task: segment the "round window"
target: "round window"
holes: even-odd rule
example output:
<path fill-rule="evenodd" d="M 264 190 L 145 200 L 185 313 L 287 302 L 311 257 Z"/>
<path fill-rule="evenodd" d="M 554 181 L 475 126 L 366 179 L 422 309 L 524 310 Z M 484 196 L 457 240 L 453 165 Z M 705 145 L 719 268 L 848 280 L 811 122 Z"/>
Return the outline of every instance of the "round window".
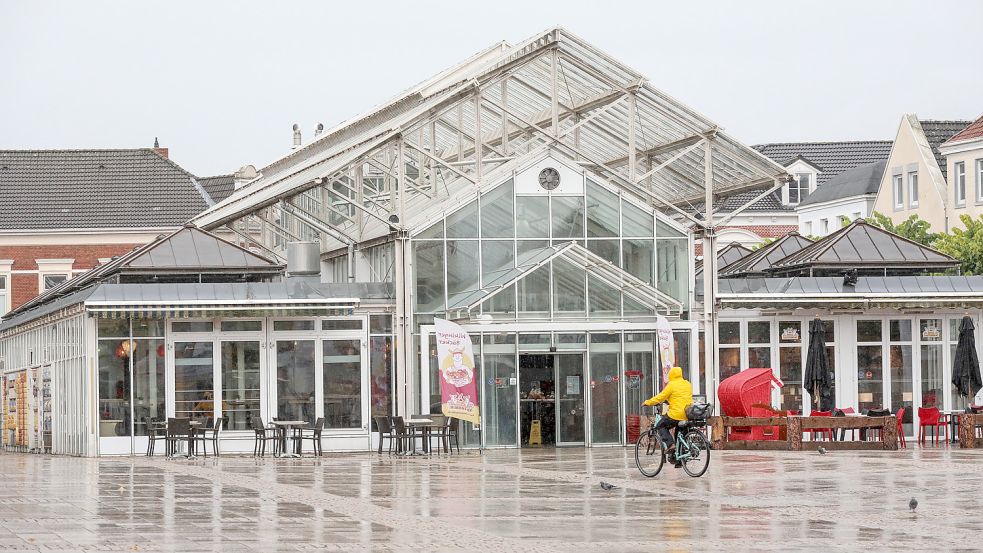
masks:
<path fill-rule="evenodd" d="M 560 174 L 555 168 L 547 167 L 542 170 L 539 174 L 539 182 L 542 188 L 549 191 L 556 189 L 560 183 Z"/>

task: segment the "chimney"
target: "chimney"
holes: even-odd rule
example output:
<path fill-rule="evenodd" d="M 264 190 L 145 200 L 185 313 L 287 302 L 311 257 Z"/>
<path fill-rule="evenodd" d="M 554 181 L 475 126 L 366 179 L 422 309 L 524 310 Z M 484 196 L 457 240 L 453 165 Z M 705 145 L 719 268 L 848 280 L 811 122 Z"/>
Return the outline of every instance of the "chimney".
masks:
<path fill-rule="evenodd" d="M 320 242 L 304 241 L 300 242 L 287 242 L 287 263 L 286 274 L 288 279 L 313 283 L 320 282 Z"/>
<path fill-rule="evenodd" d="M 157 154 L 166 159 L 169 159 L 169 153 L 168 148 L 162 148 L 159 144 L 158 137 L 155 137 L 154 146 L 153 144 L 153 149 Z"/>
<path fill-rule="evenodd" d="M 319 122 L 316 126 L 315 128 L 314 135 L 315 138 L 322 134 L 324 130 L 324 126 L 323 124 Z"/>
<path fill-rule="evenodd" d="M 301 131 L 298 124 L 294 123 L 292 127 L 293 131 L 293 144 L 292 149 L 295 150 L 301 147 L 302 142 L 302 138 Z"/>

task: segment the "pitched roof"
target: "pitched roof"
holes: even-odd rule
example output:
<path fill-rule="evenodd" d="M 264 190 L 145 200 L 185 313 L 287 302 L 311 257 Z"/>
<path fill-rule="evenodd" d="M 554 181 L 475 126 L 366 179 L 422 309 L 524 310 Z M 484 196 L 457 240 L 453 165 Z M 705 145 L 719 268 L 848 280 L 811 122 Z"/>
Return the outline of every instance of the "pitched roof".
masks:
<path fill-rule="evenodd" d="M 733 242 L 718 250 L 716 262 L 718 269 L 731 264 L 753 253 L 753 250 L 749 249 L 738 242 Z M 703 259 L 696 261 L 696 274 L 702 274 L 703 268 Z"/>
<path fill-rule="evenodd" d="M 877 162 L 860 166 L 846 171 L 836 176 L 820 187 L 799 204 L 799 207 L 845 198 L 877 193 L 882 175 L 886 166 L 886 159 Z"/>
<path fill-rule="evenodd" d="M 191 226 L 187 226 L 147 244 L 138 246 L 129 252 L 59 284 L 25 303 L 3 316 L 6 320 L 111 278 L 122 273 L 174 273 L 220 272 L 235 273 L 242 272 L 268 274 L 281 272 L 283 267 L 274 262 L 201 229 Z"/>
<path fill-rule="evenodd" d="M 232 173 L 227 175 L 222 175 L 206 177 L 200 177 L 198 180 L 203 189 L 206 191 L 211 200 L 212 204 L 218 203 L 233 194 L 234 188 L 235 177 Z"/>
<path fill-rule="evenodd" d="M 763 275 L 776 262 L 808 246 L 814 242 L 810 239 L 800 235 L 796 232 L 791 232 L 760 248 L 749 255 L 725 267 L 721 267 L 718 271 L 720 277 L 740 277 L 756 275 Z"/>
<path fill-rule="evenodd" d="M 115 150 L 0 150 L 0 229 L 23 230 L 87 228 L 141 228 L 178 227 L 209 206 L 194 176 L 151 149 L 119 149 Z"/>
<path fill-rule="evenodd" d="M 834 177 L 852 168 L 888 159 L 893 142 L 889 140 L 871 141 L 772 143 L 756 145 L 752 147 L 785 167 L 800 157 L 809 163 L 819 168 L 821 172 L 817 177 L 817 186 L 821 186 Z"/>
<path fill-rule="evenodd" d="M 781 190 L 776 190 L 756 202 L 745 209 L 744 212 L 794 212 L 794 206 L 786 205 L 781 202 Z M 750 201 L 760 194 L 763 190 L 749 190 L 722 199 L 715 210 L 722 213 L 733 212 Z"/>
<path fill-rule="evenodd" d="M 947 164 L 944 155 L 939 151 L 939 146 L 963 130 L 972 123 L 971 121 L 955 120 L 928 120 L 918 119 L 919 123 L 938 164 L 944 178 L 947 178 Z"/>
<path fill-rule="evenodd" d="M 959 265 L 958 261 L 933 249 L 867 223 L 864 219 L 858 219 L 849 225 L 774 263 L 768 272 L 777 273 L 803 269 L 830 269 L 879 268 L 889 267 L 900 268 L 945 270 Z"/>
<path fill-rule="evenodd" d="M 951 144 L 951 143 L 983 137 L 983 116 L 980 116 L 979 118 L 961 131 L 947 140 L 944 144 Z"/>

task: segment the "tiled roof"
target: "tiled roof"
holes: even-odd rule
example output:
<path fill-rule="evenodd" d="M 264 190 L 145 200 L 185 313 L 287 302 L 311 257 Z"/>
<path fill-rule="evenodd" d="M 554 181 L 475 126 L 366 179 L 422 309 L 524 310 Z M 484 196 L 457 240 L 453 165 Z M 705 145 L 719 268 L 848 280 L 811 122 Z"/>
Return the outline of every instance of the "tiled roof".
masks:
<path fill-rule="evenodd" d="M 944 156 L 939 152 L 939 146 L 951 138 L 971 124 L 971 121 L 948 120 L 927 120 L 919 119 L 919 122 L 944 177 L 947 177 L 947 164 Z"/>
<path fill-rule="evenodd" d="M 786 165 L 800 156 L 822 171 L 817 177 L 817 186 L 821 186 L 833 177 L 854 167 L 888 159 L 893 141 L 881 141 L 810 142 L 794 143 L 772 143 L 751 146 L 756 150 L 782 165 Z"/>
<path fill-rule="evenodd" d="M 839 199 L 868 194 L 876 194 L 879 188 L 882 175 L 886 166 L 886 159 L 877 162 L 853 168 L 838 175 L 816 190 L 800 203 L 800 207 Z"/>
<path fill-rule="evenodd" d="M 947 143 L 951 143 L 964 140 L 968 140 L 976 138 L 983 137 L 983 116 L 982 116 L 965 128 L 960 132 L 947 140 Z"/>
<path fill-rule="evenodd" d="M 800 158 L 822 171 L 817 175 L 817 190 L 833 178 L 850 169 L 888 159 L 893 141 L 849 141 L 842 142 L 769 143 L 751 146 L 755 149 L 785 167 Z M 746 209 L 745 212 L 793 212 L 795 207 L 782 205 L 780 192 L 776 191 Z M 717 209 L 721 212 L 732 212 L 761 193 L 763 189 L 756 191 L 747 191 L 722 199 Z"/>
<path fill-rule="evenodd" d="M 0 150 L 0 229 L 22 230 L 73 228 L 178 227 L 205 209 L 207 204 L 202 191 L 192 175 L 171 161 L 162 157 L 151 149 L 122 149 L 118 150 Z"/>
<path fill-rule="evenodd" d="M 198 179 L 200 184 L 208 194 L 213 204 L 220 202 L 232 194 L 234 190 L 234 184 L 235 178 L 232 174 L 207 177 L 202 177 Z"/>
<path fill-rule="evenodd" d="M 933 249 L 869 224 L 863 219 L 858 219 L 849 225 L 774 263 L 768 271 L 778 273 L 805 268 L 826 269 L 883 268 L 887 267 L 919 269 L 930 268 L 942 270 L 958 266 L 958 261 Z"/>

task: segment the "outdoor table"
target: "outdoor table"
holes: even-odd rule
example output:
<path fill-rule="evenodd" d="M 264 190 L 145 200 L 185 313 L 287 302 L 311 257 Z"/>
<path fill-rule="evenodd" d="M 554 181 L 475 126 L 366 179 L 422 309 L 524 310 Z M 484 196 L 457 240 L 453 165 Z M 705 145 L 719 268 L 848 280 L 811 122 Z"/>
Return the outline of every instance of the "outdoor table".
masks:
<path fill-rule="evenodd" d="M 424 453 L 429 453 L 430 432 L 434 421 L 431 419 L 406 419 L 405 423 L 407 427 L 418 428 L 421 430 L 423 440 L 423 447 Z M 415 440 L 411 440 L 412 444 L 413 452 L 412 454 L 416 454 Z"/>
<path fill-rule="evenodd" d="M 278 421 L 273 421 L 272 424 L 279 427 L 282 427 L 283 431 L 281 446 L 281 451 L 278 457 L 296 458 L 301 456 L 295 451 L 288 452 L 286 447 L 287 441 L 287 435 L 293 428 L 307 425 L 307 421 L 286 421 L 280 420 Z M 291 436 L 294 442 L 294 449 L 296 450 L 299 443 L 296 435 Z"/>
<path fill-rule="evenodd" d="M 197 420 L 191 420 L 187 423 L 189 424 L 189 431 L 187 437 L 187 451 L 185 457 L 188 459 L 193 459 L 197 456 L 194 454 L 196 429 L 204 425 L 203 421 Z M 171 455 L 172 458 L 180 456 L 176 452 Z"/>
<path fill-rule="evenodd" d="M 959 442 L 958 441 L 959 415 L 967 413 L 965 410 L 950 410 L 939 413 L 945 422 L 949 424 L 951 434 L 950 441 L 953 443 Z"/>

